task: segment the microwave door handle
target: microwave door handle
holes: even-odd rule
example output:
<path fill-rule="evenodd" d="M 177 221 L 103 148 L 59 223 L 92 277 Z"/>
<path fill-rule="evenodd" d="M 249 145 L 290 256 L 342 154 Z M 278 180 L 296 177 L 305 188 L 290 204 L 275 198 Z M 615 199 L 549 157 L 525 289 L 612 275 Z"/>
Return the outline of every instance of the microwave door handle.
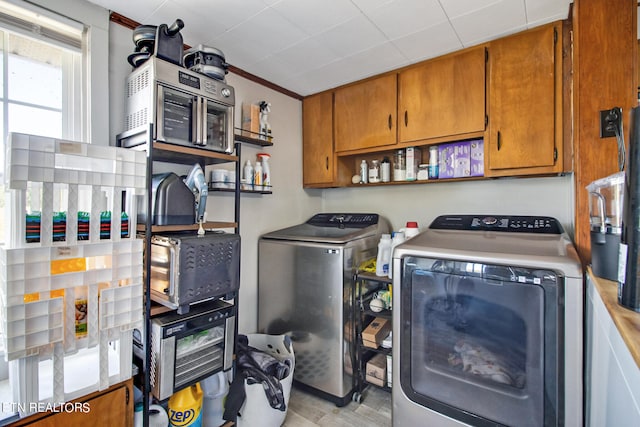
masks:
<path fill-rule="evenodd" d="M 169 255 L 169 288 L 168 297 L 175 297 L 176 287 L 176 273 L 179 266 L 176 260 L 177 254 L 175 249 L 171 247 Z"/>
<path fill-rule="evenodd" d="M 200 125 L 202 114 L 202 107 L 201 102 L 203 100 L 199 97 L 194 97 L 192 105 L 192 129 L 195 134 L 195 145 L 204 145 L 202 142 L 202 129 Z"/>
<path fill-rule="evenodd" d="M 223 137 L 225 141 L 221 141 L 221 145 L 226 149 L 225 151 L 229 153 L 233 152 L 234 148 L 234 125 L 233 121 L 234 113 L 234 106 L 229 106 L 227 112 L 225 119 L 226 129 L 227 134 Z"/>
<path fill-rule="evenodd" d="M 156 98 L 156 111 L 157 117 L 155 129 L 156 136 L 156 140 L 161 141 L 165 141 L 164 132 L 164 107 L 165 91 L 163 85 L 157 85 L 157 92 L 158 96 Z"/>
<path fill-rule="evenodd" d="M 208 108 L 208 102 L 206 98 L 201 98 L 202 102 L 202 108 L 201 115 L 198 116 L 201 118 L 202 146 L 208 146 L 207 133 Z"/>

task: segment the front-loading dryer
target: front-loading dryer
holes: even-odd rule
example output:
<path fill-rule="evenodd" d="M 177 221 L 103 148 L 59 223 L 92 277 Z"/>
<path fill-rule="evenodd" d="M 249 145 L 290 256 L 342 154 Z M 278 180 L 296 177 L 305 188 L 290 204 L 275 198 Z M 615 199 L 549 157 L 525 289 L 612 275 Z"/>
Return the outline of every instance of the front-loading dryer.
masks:
<path fill-rule="evenodd" d="M 399 427 L 420 425 L 449 426 L 471 425 L 476 426 L 582 426 L 582 356 L 583 288 L 582 267 L 571 241 L 555 219 L 547 217 L 484 215 L 449 215 L 436 218 L 429 229 L 396 248 L 393 255 L 394 280 L 393 287 L 393 425 Z"/>

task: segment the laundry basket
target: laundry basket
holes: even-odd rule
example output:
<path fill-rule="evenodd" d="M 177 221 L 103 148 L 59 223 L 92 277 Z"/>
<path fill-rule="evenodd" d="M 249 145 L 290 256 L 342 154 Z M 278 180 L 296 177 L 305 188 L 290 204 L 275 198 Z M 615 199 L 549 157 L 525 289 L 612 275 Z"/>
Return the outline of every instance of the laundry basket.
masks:
<path fill-rule="evenodd" d="M 237 423 L 238 427 L 253 427 L 257 426 L 266 427 L 278 427 L 282 425 L 286 417 L 287 409 L 283 411 L 278 410 L 271 407 L 265 395 L 265 391 L 262 384 L 249 384 L 245 381 L 246 399 L 238 414 Z M 295 365 L 295 360 L 293 348 L 290 338 L 286 335 L 247 334 L 248 345 L 271 355 L 281 361 L 290 360 L 290 370 L 288 375 L 280 381 L 282 388 L 285 403 L 288 407 L 289 398 L 292 384 Z"/>

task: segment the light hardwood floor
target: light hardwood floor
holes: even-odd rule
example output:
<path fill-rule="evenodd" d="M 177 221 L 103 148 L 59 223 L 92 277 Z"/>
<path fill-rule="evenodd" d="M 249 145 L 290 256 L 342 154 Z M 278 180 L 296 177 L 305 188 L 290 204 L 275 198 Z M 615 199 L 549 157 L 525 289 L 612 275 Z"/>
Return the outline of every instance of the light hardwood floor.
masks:
<path fill-rule="evenodd" d="M 283 427 L 381 427 L 391 427 L 391 393 L 369 385 L 363 393 L 361 403 L 349 402 L 345 407 L 338 407 L 333 403 L 295 387 L 294 385 L 291 391 L 287 415 Z"/>

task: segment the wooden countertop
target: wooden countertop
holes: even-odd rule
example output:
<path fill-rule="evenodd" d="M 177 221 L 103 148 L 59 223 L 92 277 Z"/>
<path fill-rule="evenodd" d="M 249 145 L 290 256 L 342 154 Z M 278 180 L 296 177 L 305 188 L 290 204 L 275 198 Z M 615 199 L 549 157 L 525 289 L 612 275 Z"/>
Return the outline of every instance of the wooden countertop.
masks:
<path fill-rule="evenodd" d="M 617 295 L 618 286 L 617 282 L 601 278 L 594 275 L 590 266 L 588 272 L 590 278 L 594 284 L 607 309 L 638 367 L 640 368 L 640 314 L 632 310 L 626 308 L 618 304 Z"/>

